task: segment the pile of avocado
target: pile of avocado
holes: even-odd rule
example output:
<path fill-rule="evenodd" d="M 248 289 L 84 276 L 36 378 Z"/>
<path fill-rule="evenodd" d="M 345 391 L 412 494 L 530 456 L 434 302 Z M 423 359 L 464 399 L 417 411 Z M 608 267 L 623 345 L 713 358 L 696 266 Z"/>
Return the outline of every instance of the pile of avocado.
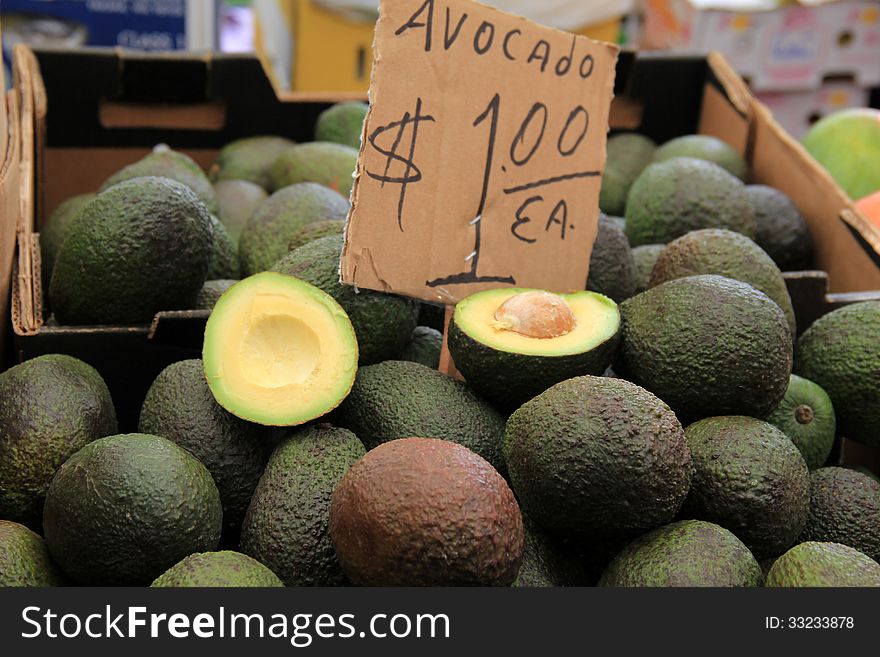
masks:
<path fill-rule="evenodd" d="M 176 362 L 157 375 L 140 409 L 137 433 L 120 433 L 113 401 L 98 371 L 64 354 L 35 357 L 0 374 L 0 586 L 119 585 L 168 587 L 217 586 L 880 586 L 880 479 L 872 472 L 838 466 L 829 458 L 839 437 L 880 448 L 880 302 L 862 302 L 831 312 L 800 333 L 781 271 L 810 265 L 813 250 L 807 225 L 787 196 L 770 188 L 747 185 L 749 166 L 733 148 L 711 136 L 689 135 L 658 146 L 644 136 L 628 134 L 610 138 L 598 231 L 585 288 L 561 294 L 528 288 L 496 288 L 475 293 L 457 303 L 445 334 L 442 310 L 406 298 L 342 286 L 338 273 L 351 180 L 367 105 L 345 102 L 324 112 L 315 127 L 318 141 L 296 145 L 278 136 L 247 137 L 223 148 L 206 176 L 187 156 L 162 147 L 114 175 L 97 194 L 77 197 L 60 206 L 42 235 L 50 309 L 61 324 L 133 324 L 149 322 L 160 309 L 209 309 L 202 358 Z M 445 340 L 460 377 L 438 372 Z"/>

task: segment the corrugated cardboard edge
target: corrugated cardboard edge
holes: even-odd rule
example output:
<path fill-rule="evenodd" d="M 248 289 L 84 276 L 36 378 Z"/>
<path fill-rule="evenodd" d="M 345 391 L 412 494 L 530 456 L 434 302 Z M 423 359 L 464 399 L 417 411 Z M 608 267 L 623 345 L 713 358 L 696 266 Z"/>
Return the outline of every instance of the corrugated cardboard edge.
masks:
<path fill-rule="evenodd" d="M 13 91 L 4 94 L 0 102 L 5 103 L 7 123 L 0 128 L 7 133 L 6 147 L 0 170 L 0 266 L 0 309 L 4 318 L 8 317 L 12 291 L 15 286 L 16 279 L 15 260 L 17 227 L 20 210 L 19 202 L 20 152 L 18 95 Z M 0 345 L 4 345 L 0 353 L 0 370 L 7 364 L 5 348 L 7 341 L 9 323 L 4 319 L 0 324 Z"/>

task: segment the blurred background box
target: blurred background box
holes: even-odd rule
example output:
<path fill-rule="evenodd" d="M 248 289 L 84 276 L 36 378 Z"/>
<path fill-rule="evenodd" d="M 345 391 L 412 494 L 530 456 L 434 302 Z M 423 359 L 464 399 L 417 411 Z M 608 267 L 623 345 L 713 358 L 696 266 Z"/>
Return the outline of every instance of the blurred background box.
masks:
<path fill-rule="evenodd" d="M 300 91 L 329 91 L 364 92 L 368 89 L 372 59 L 373 28 L 378 15 L 378 0 L 253 0 L 256 21 L 255 48 L 266 63 L 279 87 Z M 623 20 L 635 6 L 632 0 L 488 0 L 486 3 L 550 26 L 606 41 L 619 42 Z"/>
<path fill-rule="evenodd" d="M 838 79 L 832 78 L 824 81 L 819 88 L 800 91 L 776 92 L 771 91 L 757 92 L 756 97 L 772 110 L 777 121 L 783 125 L 791 136 L 798 140 L 802 139 L 813 124 L 820 119 L 836 111 L 843 109 L 868 106 L 870 102 L 871 90 L 860 86 L 851 79 L 846 78 Z"/>

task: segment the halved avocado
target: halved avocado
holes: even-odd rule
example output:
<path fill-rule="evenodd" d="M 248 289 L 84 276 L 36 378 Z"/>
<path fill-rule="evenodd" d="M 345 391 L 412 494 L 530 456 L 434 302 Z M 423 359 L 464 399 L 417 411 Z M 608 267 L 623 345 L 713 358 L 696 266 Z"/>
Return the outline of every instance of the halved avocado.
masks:
<path fill-rule="evenodd" d="M 247 278 L 229 288 L 218 300 L 206 326 L 203 355 L 206 378 L 215 400 L 229 412 L 243 419 L 265 425 L 282 426 L 298 425 L 322 416 L 334 408 L 348 395 L 355 378 L 358 359 L 358 349 L 354 330 L 344 310 L 327 293 L 295 277 L 273 272 L 265 272 Z"/>
<path fill-rule="evenodd" d="M 512 410 L 555 384 L 575 376 L 602 374 L 612 362 L 617 348 L 620 318 L 617 306 L 611 299 L 595 292 L 582 291 L 559 295 L 541 290 L 506 288 L 475 293 L 458 303 L 449 329 L 448 346 L 456 366 L 473 389 L 503 409 Z"/>

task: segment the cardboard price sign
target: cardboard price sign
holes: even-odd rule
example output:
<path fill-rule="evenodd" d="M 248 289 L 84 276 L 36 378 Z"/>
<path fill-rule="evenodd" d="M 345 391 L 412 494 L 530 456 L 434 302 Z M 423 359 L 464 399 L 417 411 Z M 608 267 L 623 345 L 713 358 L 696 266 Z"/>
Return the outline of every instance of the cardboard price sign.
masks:
<path fill-rule="evenodd" d="M 541 26 L 469 0 L 382 0 L 376 31 L 370 113 L 365 124 L 341 266 L 342 282 L 450 305 L 477 290 L 508 285 L 543 288 L 558 291 L 584 289 L 598 214 L 598 200 L 618 47 Z"/>

